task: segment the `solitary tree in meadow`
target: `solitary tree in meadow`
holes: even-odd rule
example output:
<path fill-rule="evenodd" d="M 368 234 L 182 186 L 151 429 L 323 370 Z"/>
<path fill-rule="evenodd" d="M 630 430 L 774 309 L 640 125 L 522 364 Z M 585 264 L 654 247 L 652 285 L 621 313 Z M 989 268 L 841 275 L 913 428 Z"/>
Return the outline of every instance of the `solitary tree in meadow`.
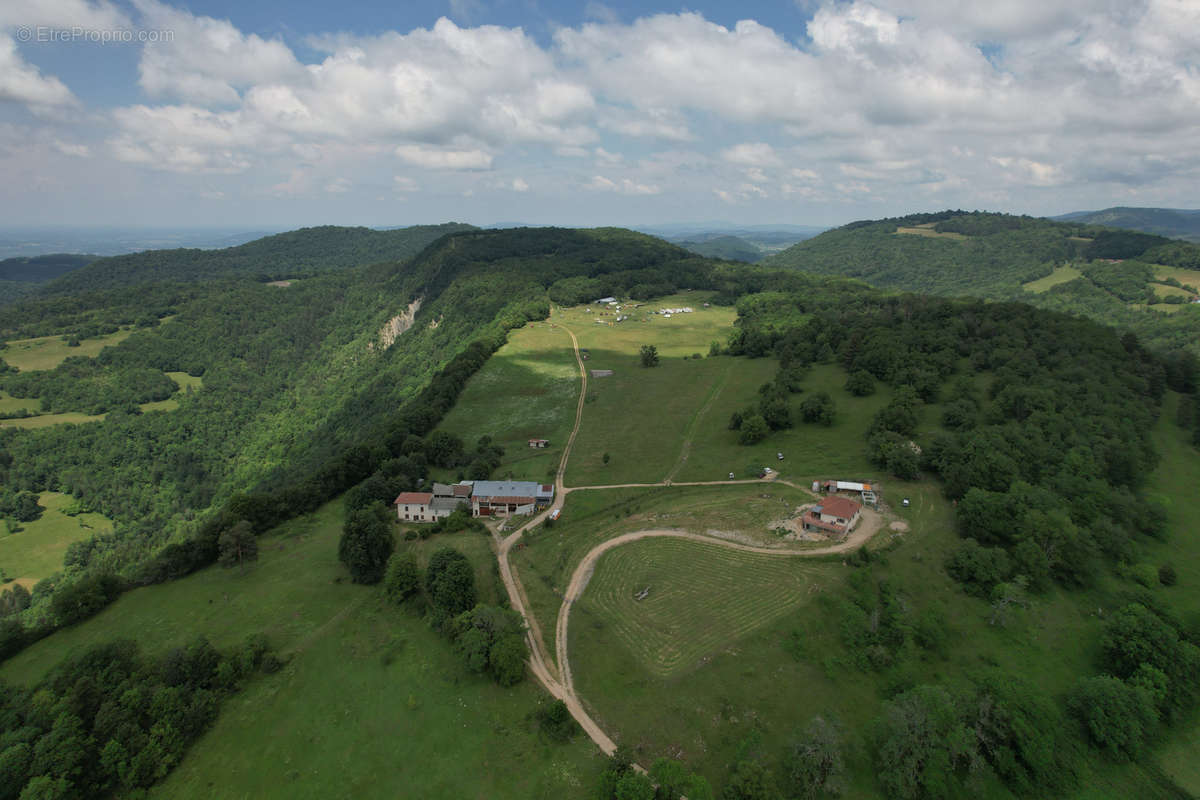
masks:
<path fill-rule="evenodd" d="M 659 356 L 655 345 L 642 345 L 640 352 L 641 363 L 643 367 L 656 367 L 659 363 Z"/>

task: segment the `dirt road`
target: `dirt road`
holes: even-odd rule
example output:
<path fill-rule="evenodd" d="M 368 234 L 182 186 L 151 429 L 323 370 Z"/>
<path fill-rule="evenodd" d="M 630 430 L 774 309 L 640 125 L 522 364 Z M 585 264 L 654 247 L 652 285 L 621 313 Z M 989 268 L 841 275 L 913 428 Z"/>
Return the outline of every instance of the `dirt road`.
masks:
<path fill-rule="evenodd" d="M 496 536 L 500 574 L 513 609 L 522 615 L 528 626 L 526 637 L 530 652 L 530 668 L 535 677 L 552 696 L 563 701 L 572 716 L 602 752 L 610 756 L 616 749 L 615 743 L 588 714 L 574 689 L 569 662 L 568 641 L 570 609 L 585 589 L 598 558 L 605 552 L 626 543 L 652 537 L 684 538 L 738 550 L 782 557 L 814 557 L 851 551 L 865 544 L 882 524 L 882 519 L 874 512 L 864 509 L 864 517 L 857 530 L 843 541 L 827 547 L 801 550 L 756 547 L 684 531 L 656 529 L 628 533 L 603 542 L 586 554 L 573 573 L 556 620 L 556 668 L 550 657 L 535 616 L 528 612 L 529 604 L 524 589 L 509 560 L 511 549 L 527 531 L 541 524 L 554 511 L 562 508 L 567 494 L 574 491 L 642 487 L 729 485 L 763 483 L 760 479 L 706 481 L 616 484 L 604 486 L 566 487 L 563 482 L 569 456 L 580 427 L 587 388 L 587 376 L 575 334 L 563 325 L 550 324 L 561 328 L 570 336 L 581 378 L 581 389 L 574 422 L 555 476 L 555 498 L 550 507 L 532 518 L 507 537 Z M 782 480 L 774 481 L 804 491 L 808 489 Z"/>

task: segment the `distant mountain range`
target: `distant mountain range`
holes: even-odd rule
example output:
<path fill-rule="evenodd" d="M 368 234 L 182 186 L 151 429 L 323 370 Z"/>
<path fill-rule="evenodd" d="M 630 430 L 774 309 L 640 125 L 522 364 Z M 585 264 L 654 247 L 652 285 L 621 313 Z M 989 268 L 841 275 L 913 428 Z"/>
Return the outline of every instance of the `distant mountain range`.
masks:
<path fill-rule="evenodd" d="M 1050 218 L 1054 220 L 1091 224 L 1142 231 L 1172 238 L 1178 238 L 1200 243 L 1200 210 L 1129 207 L 1114 207 L 1097 211 L 1078 211 Z"/>

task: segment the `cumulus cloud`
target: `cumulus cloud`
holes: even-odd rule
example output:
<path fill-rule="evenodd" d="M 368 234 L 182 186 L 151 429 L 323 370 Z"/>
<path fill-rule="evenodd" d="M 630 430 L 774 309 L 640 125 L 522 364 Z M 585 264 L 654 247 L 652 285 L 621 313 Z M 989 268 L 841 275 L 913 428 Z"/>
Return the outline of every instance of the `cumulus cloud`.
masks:
<path fill-rule="evenodd" d="M 143 26 L 149 29 L 170 30 L 175 34 L 169 41 L 156 41 L 145 44 L 139 66 L 141 87 L 152 97 L 173 97 L 187 102 L 232 105 L 240 100 L 239 91 L 254 84 L 274 84 L 302 77 L 303 69 L 289 48 L 279 40 L 265 40 L 254 34 L 245 35 L 228 21 L 198 16 L 153 0 L 135 0 L 135 5 L 141 13 Z"/>
<path fill-rule="evenodd" d="M 13 101 L 25 104 L 36 110 L 77 105 L 76 99 L 70 90 L 55 76 L 43 76 L 39 69 L 23 60 L 17 50 L 16 42 L 9 36 L 0 34 L 0 101 Z"/>
<path fill-rule="evenodd" d="M 659 186 L 641 183 L 625 178 L 615 181 L 602 175 L 596 175 L 586 184 L 587 188 L 598 191 L 613 192 L 626 195 L 656 195 L 662 191 Z"/>
<path fill-rule="evenodd" d="M 492 155 L 480 149 L 461 150 L 434 148 L 418 145 L 401 145 L 396 148 L 395 153 L 403 160 L 413 165 L 429 169 L 456 170 L 478 170 L 491 168 L 493 159 Z"/>
<path fill-rule="evenodd" d="M 138 78 L 148 103 L 102 112 L 104 144 L 62 129 L 47 140 L 58 155 L 84 155 L 104 149 L 123 162 L 178 173 L 241 173 L 262 166 L 277 193 L 321 192 L 343 176 L 375 170 L 494 171 L 478 190 L 531 192 L 569 185 L 625 196 L 680 193 L 734 203 L 771 199 L 887 198 L 903 207 L 918 190 L 930 201 L 979 206 L 972 198 L 1019 197 L 1022 190 L 1065 189 L 1099 181 L 1113 191 L 1147 192 L 1200 175 L 1200 5 L 1176 0 L 1082 0 L 1069 6 L 1032 0 L 987 4 L 930 0 L 862 0 L 813 2 L 805 38 L 794 40 L 753 19 L 722 26 L 695 12 L 652 15 L 626 22 L 598 1 L 589 5 L 583 25 L 560 28 L 544 43 L 516 27 L 466 26 L 481 10 L 458 2 L 455 15 L 423 28 L 368 36 L 336 33 L 308 37 L 305 50 L 157 0 L 131 0 L 131 7 L 93 0 L 44 0 L 0 7 L 0 99 L 43 110 L 79 107 L 69 87 L 23 58 L 10 33 L 17 24 L 81 24 L 174 29 L 175 41 L 142 45 Z M 397 177 L 393 189 L 409 193 L 409 185 Z M 536 190 L 518 175 L 536 175 Z"/>
<path fill-rule="evenodd" d="M 761 143 L 742 143 L 726 149 L 722 153 L 722 158 L 730 163 L 756 167 L 777 166 L 782 163 L 771 144 Z"/>

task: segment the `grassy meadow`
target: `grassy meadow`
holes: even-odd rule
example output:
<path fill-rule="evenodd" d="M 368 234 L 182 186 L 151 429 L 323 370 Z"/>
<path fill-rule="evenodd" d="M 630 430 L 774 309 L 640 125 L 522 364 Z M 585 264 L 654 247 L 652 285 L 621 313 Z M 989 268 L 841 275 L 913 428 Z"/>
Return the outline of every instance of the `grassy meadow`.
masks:
<path fill-rule="evenodd" d="M 802 559 L 789 559 L 734 551 L 721 546 L 679 539 L 661 538 L 636 541 L 617 547 L 601 556 L 578 606 L 593 627 L 598 623 L 610 625 L 612 634 L 650 674 L 665 678 L 690 670 L 717 652 L 811 599 L 813 585 L 809 580 L 813 567 Z M 587 638 L 587 626 L 579 634 Z"/>
<path fill-rule="evenodd" d="M 518 480 L 546 480 L 553 477 L 574 422 L 579 389 L 578 369 L 568 333 L 545 322 L 535 322 L 510 333 L 508 342 L 470 379 L 457 404 L 445 417 L 439 429 L 460 436 L 470 450 L 481 436 L 487 435 L 505 449 L 503 461 L 494 474 L 498 477 L 511 475 Z M 550 444 L 546 449 L 530 449 L 527 444 L 530 438 L 549 438 Z"/>
<path fill-rule="evenodd" d="M 411 609 L 385 604 L 378 589 L 351 584 L 336 554 L 343 512 L 338 501 L 262 537 L 259 563 L 244 570 L 212 567 L 185 579 L 131 591 L 93 619 L 43 640 L 0 665 L 0 679 L 24 685 L 36 684 L 62 658 L 94 644 L 120 637 L 136 638 L 147 651 L 158 652 L 204 634 L 219 647 L 234 646 L 250 633 L 262 630 L 289 661 L 278 674 L 256 678 L 225 705 L 215 725 L 190 750 L 184 760 L 150 796 L 166 798 L 209 798 L 215 785 L 228 798 L 422 797 L 586 798 L 600 766 L 593 744 L 580 737 L 566 746 L 542 741 L 528 717 L 547 698 L 530 679 L 508 690 L 468 672 L 450 646 Z M 468 553 L 483 578 L 494 571 L 488 538 L 471 532 L 399 545 L 416 547 L 423 558 L 435 547 L 450 544 Z M 482 599 L 495 601 L 498 582 L 481 582 Z"/>
<path fill-rule="evenodd" d="M 39 414 L 29 417 L 0 420 L 0 427 L 11 427 L 33 429 L 62 424 L 78 424 L 104 420 L 105 414 L 91 415 L 78 412 L 63 412 L 52 414 Z M 175 395 L 160 401 L 155 401 L 139 404 L 140 410 L 144 413 L 156 411 L 175 411 L 181 406 L 179 396 L 189 390 L 198 391 L 203 385 L 203 378 L 192 376 L 184 372 L 165 372 L 180 388 Z M 0 391 L 0 413 L 27 407 L 32 413 L 40 410 L 40 400 L 35 398 L 27 399 L 13 398 Z"/>
<path fill-rule="evenodd" d="M 1064 265 L 1055 268 L 1051 274 L 1033 281 L 1023 284 L 1023 288 L 1034 293 L 1042 293 L 1057 285 L 1069 282 L 1078 278 L 1082 277 L 1082 272 L 1074 266 Z"/>
<path fill-rule="evenodd" d="M 562 592 L 576 566 L 594 546 L 623 533 L 653 528 L 676 529 L 722 537 L 750 544 L 771 546 L 781 541 L 771 529 L 772 523 L 790 516 L 797 506 L 812 499 L 808 494 L 780 484 L 762 483 L 739 485 L 696 487 L 682 486 L 578 491 L 568 494 L 560 520 L 551 527 L 541 526 L 525 535 L 522 544 L 510 554 L 510 563 L 524 586 L 531 614 L 535 617 L 549 651 L 555 648 L 555 622 L 562 599 Z"/>
<path fill-rule="evenodd" d="M 70 356 L 95 357 L 105 346 L 116 345 L 132 334 L 133 328 L 128 328 L 106 335 L 94 338 L 81 340 L 79 347 L 69 347 L 62 336 L 50 336 L 19 340 L 8 341 L 7 346 L 0 354 L 6 363 L 23 371 L 46 370 L 52 369 Z"/>
<path fill-rule="evenodd" d="M 1200 291 L 1200 270 L 1190 269 L 1160 265 L 1153 265 L 1153 271 L 1156 279 L 1161 280 L 1165 280 L 1169 278 L 1174 278 L 1180 283 L 1184 285 Z"/>
<path fill-rule="evenodd" d="M 63 556 L 70 543 L 112 530 L 112 522 L 99 513 L 82 513 L 70 517 L 63 511 L 74 502 L 74 497 L 56 492 L 45 492 L 40 495 L 39 502 L 46 509 L 37 521 L 21 523 L 21 530 L 10 534 L 0 529 L 0 567 L 8 578 L 15 579 L 29 588 L 39 580 L 61 570 Z"/>

